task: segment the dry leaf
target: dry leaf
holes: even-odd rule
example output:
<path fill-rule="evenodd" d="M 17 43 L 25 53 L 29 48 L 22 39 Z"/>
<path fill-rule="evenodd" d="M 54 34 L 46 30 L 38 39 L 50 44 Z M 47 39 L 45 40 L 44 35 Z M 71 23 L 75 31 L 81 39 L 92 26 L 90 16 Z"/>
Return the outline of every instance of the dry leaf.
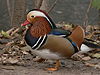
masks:
<path fill-rule="evenodd" d="M 0 32 L 0 38 L 3 37 L 3 36 Z"/>
<path fill-rule="evenodd" d="M 11 36 L 12 36 L 19 31 L 19 28 L 15 29 L 11 34 Z"/>
<path fill-rule="evenodd" d="M 5 32 L 8 33 L 10 35 L 15 29 L 15 27 L 14 27 L 9 30 Z"/>
<path fill-rule="evenodd" d="M 73 29 L 71 25 L 65 25 L 62 27 L 64 30 L 68 30 L 72 31 Z"/>
<path fill-rule="evenodd" d="M 25 47 L 21 47 L 21 50 L 25 51 L 29 51 L 28 47 L 26 45 Z"/>
<path fill-rule="evenodd" d="M 100 69 L 100 64 L 97 64 L 93 63 L 95 64 L 91 63 L 85 62 L 85 65 L 89 67 L 92 67 Z"/>
<path fill-rule="evenodd" d="M 0 61 L 2 61 L 2 58 L 0 58 Z"/>
<path fill-rule="evenodd" d="M 9 42 L 5 45 L 8 46 L 9 46 L 15 42 L 13 41 Z"/>
<path fill-rule="evenodd" d="M 87 56 L 88 57 L 83 57 L 82 60 L 86 61 L 91 59 L 91 57 Z"/>
<path fill-rule="evenodd" d="M 15 64 L 19 61 L 17 58 L 9 58 L 7 61 L 8 63 Z"/>
<path fill-rule="evenodd" d="M 93 54 L 92 57 L 99 58 L 100 58 L 100 53 L 95 53 L 97 54 Z"/>
<path fill-rule="evenodd" d="M 83 60 L 81 59 L 85 56 L 83 54 L 79 53 L 75 53 L 71 58 L 74 60 Z"/>
<path fill-rule="evenodd" d="M 94 67 L 96 65 L 92 63 L 85 62 L 85 65 L 89 67 Z"/>
<path fill-rule="evenodd" d="M 98 65 L 95 65 L 95 69 L 96 68 L 100 69 L 100 64 L 96 64 Z"/>
<path fill-rule="evenodd" d="M 28 52 L 24 51 L 21 52 L 26 55 L 29 54 Z"/>

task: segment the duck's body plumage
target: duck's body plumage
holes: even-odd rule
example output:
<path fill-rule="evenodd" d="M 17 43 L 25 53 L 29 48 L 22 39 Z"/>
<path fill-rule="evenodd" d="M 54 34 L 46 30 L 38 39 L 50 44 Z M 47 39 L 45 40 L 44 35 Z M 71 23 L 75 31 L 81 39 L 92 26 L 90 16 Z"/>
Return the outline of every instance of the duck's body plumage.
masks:
<path fill-rule="evenodd" d="M 45 59 L 56 59 L 68 58 L 74 54 L 75 52 L 74 46 L 73 45 L 68 39 L 57 35 L 49 34 L 48 35 L 44 35 L 44 36 L 38 38 L 30 36 L 30 39 L 29 36 L 25 36 L 26 43 L 28 44 L 28 47 L 33 48 L 30 50 L 34 49 L 33 52 L 34 52 L 41 57 Z M 55 56 L 52 58 L 53 54 Z M 26 34 L 29 35 L 29 34 L 30 33 Z"/>
<path fill-rule="evenodd" d="M 34 10 L 31 12 L 29 12 L 28 16 L 27 14 L 27 18 L 28 22 L 27 20 L 24 24 L 21 25 L 25 25 L 29 23 L 25 23 L 27 22 L 31 23 L 31 25 L 27 31 L 25 35 L 25 40 L 28 47 L 32 50 L 33 50 L 34 53 L 42 58 L 47 59 L 58 60 L 71 57 L 74 53 L 78 52 L 81 45 L 84 40 L 84 34 L 85 36 L 84 31 L 81 26 L 77 26 L 71 34 L 68 32 L 64 30 L 60 29 L 59 30 L 56 26 L 48 16 L 43 12 L 39 10 Z"/>
<path fill-rule="evenodd" d="M 57 59 L 68 58 L 72 56 L 74 54 L 76 49 L 74 47 L 72 42 L 71 42 L 68 38 L 61 36 L 66 34 L 60 32 L 61 30 L 60 28 L 59 30 L 55 28 L 53 29 L 51 29 L 49 22 L 43 17 L 36 17 L 36 18 L 33 23 L 33 24 L 27 31 L 25 37 L 26 42 L 28 46 L 29 46 L 34 50 L 35 54 L 36 54 L 42 57 L 43 58 L 48 59 Z M 75 46 L 77 46 L 76 44 Z M 52 57 L 53 55 L 53 58 Z"/>
<path fill-rule="evenodd" d="M 27 30 L 25 37 L 26 42 L 28 46 L 29 47 L 34 50 L 34 53 L 45 59 L 57 59 L 67 58 L 71 57 L 74 53 L 78 52 L 77 44 L 68 37 L 66 36 L 65 38 L 65 34 L 60 31 L 64 31 L 62 30 L 55 29 L 50 29 L 52 30 L 48 32 L 43 35 L 39 34 L 39 36 L 35 36 L 35 34 L 32 34 L 30 31 L 30 29 L 32 29 L 31 27 L 34 27 L 32 26 Z M 35 31 L 35 30 L 36 29 L 32 30 Z M 42 24 L 43 26 L 43 21 Z M 53 55 L 53 58 L 52 57 Z"/>

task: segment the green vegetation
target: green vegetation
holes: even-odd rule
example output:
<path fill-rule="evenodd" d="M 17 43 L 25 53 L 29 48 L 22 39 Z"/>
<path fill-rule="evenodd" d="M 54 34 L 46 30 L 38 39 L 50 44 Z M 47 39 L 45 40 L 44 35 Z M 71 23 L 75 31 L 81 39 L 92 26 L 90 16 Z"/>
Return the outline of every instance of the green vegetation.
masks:
<path fill-rule="evenodd" d="M 100 0 L 93 0 L 92 5 L 94 7 L 98 9 L 100 9 Z"/>

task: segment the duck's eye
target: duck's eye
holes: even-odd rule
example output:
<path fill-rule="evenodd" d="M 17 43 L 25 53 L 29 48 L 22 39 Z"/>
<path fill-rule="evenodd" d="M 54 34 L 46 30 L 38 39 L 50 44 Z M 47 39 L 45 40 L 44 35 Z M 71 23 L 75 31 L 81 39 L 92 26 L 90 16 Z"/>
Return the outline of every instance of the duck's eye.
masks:
<path fill-rule="evenodd" d="M 33 18 L 35 16 L 32 15 L 31 17 Z"/>

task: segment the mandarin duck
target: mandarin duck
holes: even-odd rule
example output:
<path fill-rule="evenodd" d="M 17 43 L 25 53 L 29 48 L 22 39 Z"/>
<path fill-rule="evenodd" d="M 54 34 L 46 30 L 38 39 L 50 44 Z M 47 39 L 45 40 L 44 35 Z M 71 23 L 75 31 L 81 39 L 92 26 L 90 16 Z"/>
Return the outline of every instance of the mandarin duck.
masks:
<path fill-rule="evenodd" d="M 69 32 L 62 29 L 58 29 L 51 19 L 44 11 L 38 9 L 34 9 L 30 11 L 27 15 L 27 20 L 22 24 L 20 25 L 25 26 L 28 24 L 30 24 L 30 25 L 26 32 L 25 36 L 25 40 L 26 44 L 30 50 L 31 50 L 37 55 L 44 59 L 55 60 L 56 62 L 55 67 L 49 68 L 46 70 L 54 71 L 59 69 L 60 65 L 60 60 L 63 59 L 69 58 L 74 54 L 80 50 L 82 43 L 84 40 L 85 34 L 83 28 L 81 26 L 77 26 L 73 31 L 72 33 Z"/>

